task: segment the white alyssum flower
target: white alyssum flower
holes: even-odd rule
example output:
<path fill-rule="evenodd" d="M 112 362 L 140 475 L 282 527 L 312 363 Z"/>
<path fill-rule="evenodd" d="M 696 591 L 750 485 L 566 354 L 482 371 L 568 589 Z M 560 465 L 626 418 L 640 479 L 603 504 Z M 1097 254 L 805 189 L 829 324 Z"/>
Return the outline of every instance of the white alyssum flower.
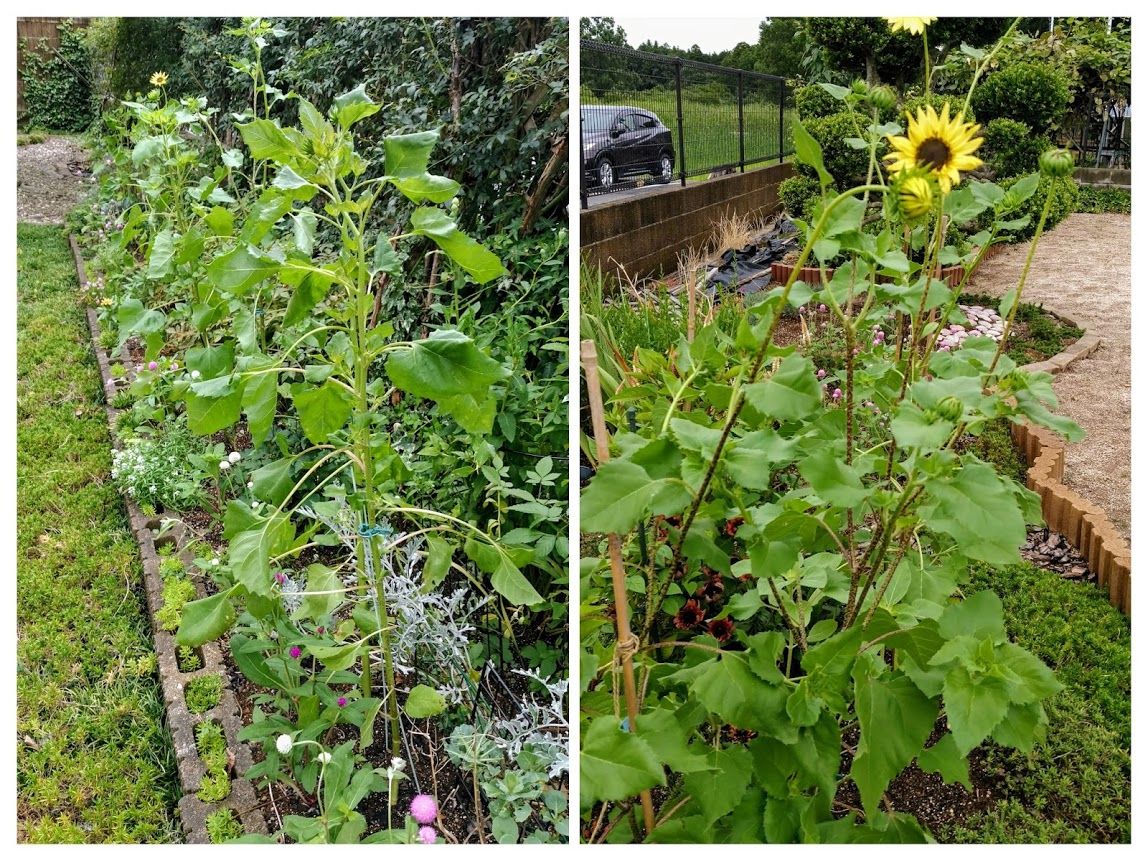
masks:
<path fill-rule="evenodd" d="M 236 451 L 232 451 L 228 456 L 228 460 L 233 464 L 238 463 L 242 457 L 240 453 Z"/>
<path fill-rule="evenodd" d="M 277 737 L 276 744 L 276 749 L 280 754 L 285 756 L 290 754 L 294 744 L 292 737 L 288 734 L 282 734 Z"/>

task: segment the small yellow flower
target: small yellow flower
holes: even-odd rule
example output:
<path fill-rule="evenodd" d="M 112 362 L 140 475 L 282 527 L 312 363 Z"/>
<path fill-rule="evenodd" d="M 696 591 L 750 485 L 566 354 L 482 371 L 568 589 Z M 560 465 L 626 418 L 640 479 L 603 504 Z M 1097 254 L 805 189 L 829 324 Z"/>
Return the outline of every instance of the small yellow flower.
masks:
<path fill-rule="evenodd" d="M 908 136 L 889 136 L 891 152 L 885 156 L 890 174 L 921 167 L 927 169 L 936 179 L 942 191 L 946 193 L 954 186 L 960 183 L 960 172 L 974 170 L 984 162 L 973 155 L 984 140 L 976 135 L 981 126 L 963 121 L 963 114 L 950 118 L 949 105 L 946 101 L 939 116 L 931 105 L 919 109 L 916 116 L 908 115 Z"/>
<path fill-rule="evenodd" d="M 166 72 L 160 71 L 152 74 L 150 78 L 150 82 L 153 86 L 162 87 L 166 85 L 168 81 L 168 77 Z"/>
<path fill-rule="evenodd" d="M 927 26 L 938 19 L 935 17 L 887 17 L 886 20 L 889 24 L 893 32 L 904 30 L 915 36 L 923 33 Z"/>
<path fill-rule="evenodd" d="M 898 200 L 901 211 L 906 220 L 911 221 L 922 218 L 931 212 L 934 204 L 934 196 L 933 185 L 926 176 L 921 173 L 907 176 L 899 183 L 897 190 Z"/>

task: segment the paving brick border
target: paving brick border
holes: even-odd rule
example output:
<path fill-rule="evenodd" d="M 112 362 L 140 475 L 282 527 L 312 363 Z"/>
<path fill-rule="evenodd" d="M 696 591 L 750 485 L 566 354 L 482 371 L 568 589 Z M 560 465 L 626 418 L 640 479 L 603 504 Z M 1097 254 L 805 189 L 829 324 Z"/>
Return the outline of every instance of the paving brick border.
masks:
<path fill-rule="evenodd" d="M 1025 422 L 1012 425 L 1012 435 L 1029 466 L 1026 476 L 1026 486 L 1040 495 L 1043 516 L 1049 528 L 1059 533 L 1085 557 L 1099 587 L 1106 590 L 1111 604 L 1126 615 L 1131 616 L 1131 552 L 1128 544 L 1101 508 L 1063 483 L 1066 444 L 1052 431 Z M 1024 370 L 1057 373 L 1091 354 L 1100 346 L 1101 338 L 1086 331 L 1081 338 L 1050 359 L 1024 366 Z M 1069 325 L 1079 326 L 1064 315 L 1049 311 Z"/>
<path fill-rule="evenodd" d="M 188 673 L 179 669 L 175 636 L 161 627 L 154 618 L 163 605 L 163 580 L 160 574 L 160 546 L 172 543 L 201 599 L 207 595 L 203 578 L 195 569 L 186 530 L 181 521 L 161 533 L 162 516 L 147 517 L 130 498 L 124 498 L 133 534 L 139 543 L 144 572 L 146 597 L 152 624 L 161 686 L 176 756 L 182 796 L 178 808 L 187 843 L 210 843 L 205 821 L 213 811 L 229 807 L 239 817 L 246 833 L 269 833 L 253 784 L 241 776 L 253 765 L 251 749 L 238 738 L 242 725 L 240 711 L 225 661 L 224 646 L 213 641 L 201 648 L 203 667 Z M 228 749 L 234 756 L 229 797 L 218 803 L 205 803 L 195 795 L 207 770 L 196 747 L 195 726 L 211 719 L 222 725 Z M 111 358 L 101 344 L 99 320 L 94 308 L 85 309 L 105 394 L 105 408 L 114 448 L 122 445 L 116 433 L 116 419 L 121 411 L 112 406 L 117 387 L 110 370 Z M 186 706 L 185 691 L 187 683 L 196 677 L 218 675 L 223 683 L 220 703 L 206 712 L 193 715 Z M 83 257 L 74 236 L 68 236 L 81 285 L 86 279 Z M 131 362 L 125 350 L 120 358 L 132 379 Z"/>

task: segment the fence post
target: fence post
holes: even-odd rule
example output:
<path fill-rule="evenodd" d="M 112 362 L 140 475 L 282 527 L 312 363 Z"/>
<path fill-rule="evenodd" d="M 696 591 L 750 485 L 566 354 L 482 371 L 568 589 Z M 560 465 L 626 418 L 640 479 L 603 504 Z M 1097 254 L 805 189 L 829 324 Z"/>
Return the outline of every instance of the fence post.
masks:
<path fill-rule="evenodd" d="M 744 128 L 744 100 L 743 73 L 739 70 L 737 75 L 738 85 L 738 120 L 739 142 L 739 162 L 740 172 L 744 173 L 745 169 L 745 151 Z"/>
<path fill-rule="evenodd" d="M 679 148 L 680 183 L 683 188 L 686 184 L 686 165 L 684 131 L 682 89 L 682 62 L 680 58 L 675 58 L 676 96 L 677 117 Z"/>
<path fill-rule="evenodd" d="M 579 190 L 580 204 L 582 209 L 588 208 L 588 193 L 586 185 L 586 176 L 584 146 L 584 134 L 583 130 L 581 104 L 579 104 L 579 118 L 578 127 L 580 142 L 579 171 Z"/>
<path fill-rule="evenodd" d="M 780 82 L 779 115 L 779 148 L 778 159 L 779 163 L 784 160 L 785 150 L 784 119 L 784 108 L 786 96 L 786 91 L 787 83 L 783 78 Z"/>

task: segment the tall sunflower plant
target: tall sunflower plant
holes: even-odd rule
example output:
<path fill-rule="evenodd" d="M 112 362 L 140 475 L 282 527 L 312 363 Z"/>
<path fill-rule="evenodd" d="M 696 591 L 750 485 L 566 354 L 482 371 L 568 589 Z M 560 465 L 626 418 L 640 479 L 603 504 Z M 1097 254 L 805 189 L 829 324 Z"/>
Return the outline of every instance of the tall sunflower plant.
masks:
<path fill-rule="evenodd" d="M 862 139 L 871 164 L 868 182 L 836 194 L 817 142 L 795 121 L 796 155 L 819 175 L 824 197 L 802 230 L 805 242 L 790 279 L 748 309 L 732 337 L 711 324 L 666 356 L 641 349 L 627 379 L 606 394 L 614 456 L 600 467 L 581 497 L 581 528 L 590 547 L 605 534 L 620 535 L 636 638 L 618 647 L 606 559 L 583 560 L 581 805 L 585 838 L 594 841 L 713 842 L 898 842 L 931 840 L 923 824 L 889 800 L 889 784 L 910 765 L 970 788 L 969 754 L 987 742 L 1031 752 L 1048 723 L 1042 702 L 1062 688 L 1051 669 L 1008 637 L 998 596 L 968 589 L 970 566 L 1014 564 L 1028 525 L 1041 523 L 1040 498 L 969 451 L 969 441 L 997 419 L 1033 422 L 1076 440 L 1082 431 L 1048 409 L 1055 404 L 1049 374 L 1024 372 L 1004 351 L 1044 222 L 1042 214 L 1023 273 L 1001 304 L 1005 320 L 1000 339 L 968 337 L 958 349 L 939 341 L 944 325 L 969 325 L 957 302 L 962 288 L 938 279 L 940 265 L 961 261 L 970 272 L 997 238 L 1025 223 L 1013 215 L 1038 186 L 1036 173 L 1007 190 L 969 178 L 982 140 L 958 102 L 923 108 L 895 128 L 877 123 L 884 88 L 855 87 L 839 94 L 873 115 Z M 783 309 L 815 307 L 835 318 L 845 346 L 842 367 L 818 367 L 798 349 L 775 343 Z M 948 225 L 978 219 L 988 224 L 964 258 L 945 242 Z M 635 720 L 620 719 L 624 658 L 633 658 L 640 706 Z M 803 265 L 846 257 L 818 290 L 796 278 Z M 652 831 L 636 815 L 638 793 L 657 788 Z M 1071 160 L 1052 152 L 1040 164 L 1045 173 L 1071 171 Z"/>

